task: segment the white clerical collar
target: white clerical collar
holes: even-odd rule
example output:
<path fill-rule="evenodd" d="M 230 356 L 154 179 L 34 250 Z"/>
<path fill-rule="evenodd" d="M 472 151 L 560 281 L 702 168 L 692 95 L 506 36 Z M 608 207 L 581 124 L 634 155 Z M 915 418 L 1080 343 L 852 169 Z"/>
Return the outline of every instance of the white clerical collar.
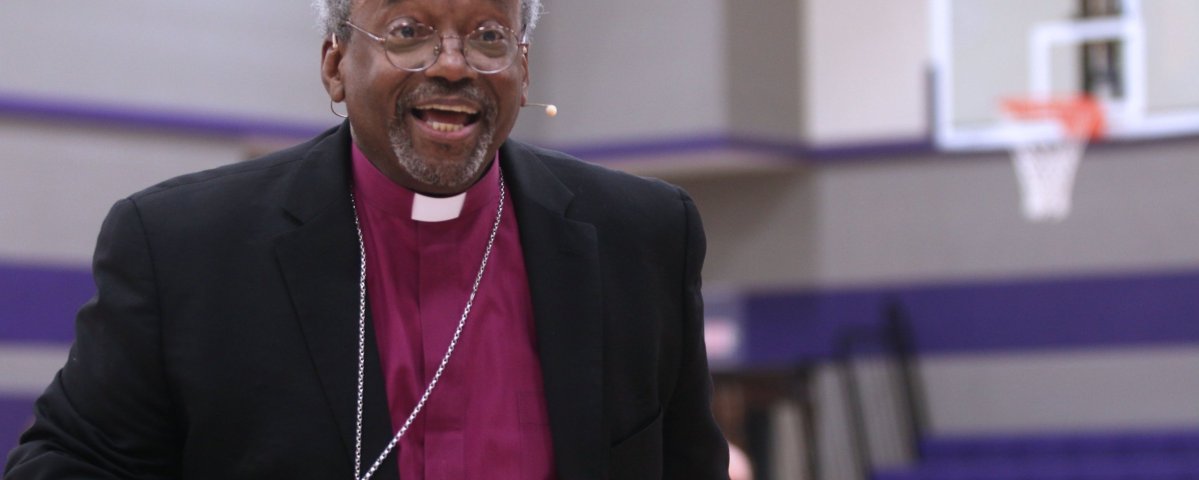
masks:
<path fill-rule="evenodd" d="M 415 193 L 413 198 L 411 214 L 411 220 L 422 222 L 442 222 L 458 218 L 462 211 L 465 202 L 467 191 L 456 195 L 448 197 L 431 197 Z"/>
<path fill-rule="evenodd" d="M 396 183 L 381 172 L 358 148 L 356 144 L 352 144 L 351 149 L 354 191 L 363 204 L 371 204 L 375 207 L 398 219 L 403 218 L 416 222 L 433 223 L 454 221 L 486 207 L 492 208 L 499 194 L 499 177 L 498 152 L 493 162 L 481 179 L 459 194 L 447 197 L 438 197 L 423 195 Z"/>

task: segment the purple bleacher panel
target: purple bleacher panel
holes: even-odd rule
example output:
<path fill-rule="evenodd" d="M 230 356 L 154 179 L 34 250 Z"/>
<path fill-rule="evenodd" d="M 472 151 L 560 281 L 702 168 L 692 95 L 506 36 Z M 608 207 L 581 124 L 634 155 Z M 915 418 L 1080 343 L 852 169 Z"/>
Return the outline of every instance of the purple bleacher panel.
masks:
<path fill-rule="evenodd" d="M 881 472 L 873 477 L 877 480 L 980 480 L 984 479 L 1005 480 L 1199 480 L 1199 429 L 1185 430 L 1106 431 L 940 436 L 921 441 L 922 462 L 918 465 L 898 472 Z"/>
<path fill-rule="evenodd" d="M 73 337 L 73 323 L 76 312 L 96 292 L 89 269 L 85 267 L 73 268 L 57 266 L 41 266 L 4 264 L 0 263 L 0 342 L 69 342 Z"/>
<path fill-rule="evenodd" d="M 871 480 L 1193 480 L 1199 478 L 1199 463 L 1178 457 L 1162 456 L 1158 457 L 1148 456 L 1131 459 L 1117 456 L 1103 458 L 1080 460 L 1018 460 L 975 462 L 954 462 L 881 471 L 871 475 Z"/>
<path fill-rule="evenodd" d="M 1199 429 L 1185 430 L 1102 431 L 1024 434 L 1002 434 L 961 436 L 935 436 L 921 440 L 920 451 L 927 462 L 983 461 L 1001 459 L 1022 459 L 1033 461 L 1040 459 L 1101 459 L 1115 457 L 1133 459 L 1140 457 L 1150 457 L 1156 459 L 1167 457 L 1194 458 L 1199 460 Z"/>
<path fill-rule="evenodd" d="M 871 480 L 920 480 L 921 478 L 919 470 L 912 468 L 904 468 L 902 469 L 889 469 L 876 471 L 870 476 Z"/>
<path fill-rule="evenodd" d="M 916 332 L 918 349 L 925 352 L 969 352 L 1001 350 L 1194 343 L 1199 341 L 1199 301 L 1199 272 L 1090 278 L 1077 278 L 939 286 L 915 289 L 901 295 Z"/>
<path fill-rule="evenodd" d="M 896 301 L 907 318 L 918 353 L 948 353 L 1195 344 L 1199 341 L 1199 285 L 1199 271 L 1143 273 L 1115 276 L 954 283 L 823 290 L 760 291 L 745 296 L 747 365 L 798 363 L 825 360 L 835 353 L 838 341 L 846 332 L 872 328 L 880 332 L 886 306 Z M 869 352 L 869 344 L 855 348 Z"/>

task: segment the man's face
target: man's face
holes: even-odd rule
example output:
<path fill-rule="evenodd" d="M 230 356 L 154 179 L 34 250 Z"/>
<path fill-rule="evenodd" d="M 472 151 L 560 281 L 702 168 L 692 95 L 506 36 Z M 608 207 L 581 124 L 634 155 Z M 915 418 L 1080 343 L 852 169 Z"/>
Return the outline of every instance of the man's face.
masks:
<path fill-rule="evenodd" d="M 381 171 L 398 184 L 425 194 L 444 195 L 462 192 L 476 181 L 510 132 L 525 97 L 528 82 L 527 57 L 521 52 L 509 68 L 494 74 L 480 74 L 468 66 L 463 56 L 461 38 L 482 26 L 498 24 L 520 33 L 518 0 L 358 0 L 351 10 L 351 22 L 382 37 L 399 21 L 414 21 L 434 27 L 442 38 L 442 52 L 434 64 L 422 72 L 408 72 L 395 67 L 388 60 L 381 44 L 355 29 L 347 41 L 336 46 L 326 38 L 322 68 L 323 78 L 333 101 L 345 101 L 356 144 Z"/>

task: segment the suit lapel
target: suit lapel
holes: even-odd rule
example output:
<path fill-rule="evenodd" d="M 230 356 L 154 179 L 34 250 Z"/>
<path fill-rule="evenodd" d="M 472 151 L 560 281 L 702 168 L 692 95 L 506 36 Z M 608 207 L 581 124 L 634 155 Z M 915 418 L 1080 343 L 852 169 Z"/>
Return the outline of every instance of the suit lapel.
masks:
<path fill-rule="evenodd" d="M 608 444 L 603 427 L 603 378 L 602 373 L 603 303 L 596 232 L 593 225 L 569 219 L 569 206 L 574 194 L 525 146 L 509 140 L 501 150 L 501 160 L 516 210 L 534 313 L 537 339 L 556 461 L 561 479 L 599 479 L 605 476 Z"/>
<path fill-rule="evenodd" d="M 359 250 L 349 191 L 350 182 L 349 139 L 348 126 L 343 127 L 314 146 L 293 172 L 284 207 L 298 222 L 298 227 L 277 239 L 276 255 L 315 368 L 323 387 L 331 415 L 335 418 L 347 455 L 347 463 L 352 467 L 355 438 L 357 397 L 358 338 Z M 368 319 L 366 326 L 366 378 L 365 382 L 362 469 L 367 469 L 390 438 L 390 420 L 373 327 Z M 395 453 L 378 473 L 379 478 L 396 478 Z"/>

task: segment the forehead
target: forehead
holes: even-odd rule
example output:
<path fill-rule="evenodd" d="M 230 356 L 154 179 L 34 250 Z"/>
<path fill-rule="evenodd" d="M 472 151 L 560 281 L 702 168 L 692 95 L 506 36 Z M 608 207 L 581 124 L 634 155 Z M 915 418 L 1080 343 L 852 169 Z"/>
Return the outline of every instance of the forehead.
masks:
<path fill-rule="evenodd" d="M 440 15 L 450 16 L 500 15 L 519 20 L 519 8 L 520 0 L 358 0 L 353 3 L 353 12 L 373 17 L 377 16 L 386 17 L 393 14 L 406 11 L 417 11 Z"/>

